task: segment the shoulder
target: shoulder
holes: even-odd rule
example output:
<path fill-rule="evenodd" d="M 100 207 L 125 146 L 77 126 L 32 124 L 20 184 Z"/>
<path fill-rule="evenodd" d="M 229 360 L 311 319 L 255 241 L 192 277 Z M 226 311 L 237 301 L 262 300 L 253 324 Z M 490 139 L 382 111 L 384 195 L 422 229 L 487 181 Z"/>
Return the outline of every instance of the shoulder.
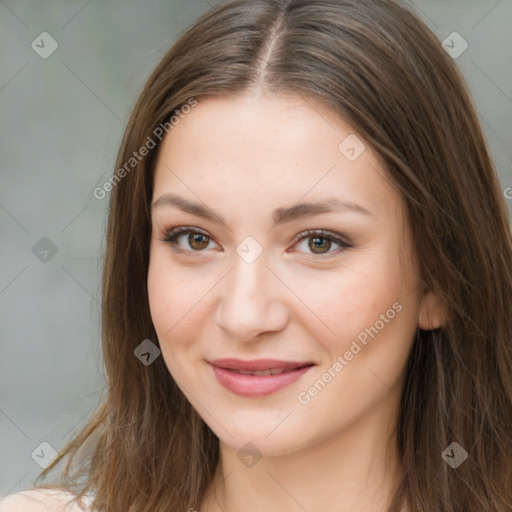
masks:
<path fill-rule="evenodd" d="M 66 491 L 54 489 L 33 489 L 29 490 L 7 496 L 0 500 L 0 512 L 80 512 L 89 511 L 88 501 L 84 500 L 84 505 L 81 509 L 77 502 L 72 502 L 74 495 Z"/>

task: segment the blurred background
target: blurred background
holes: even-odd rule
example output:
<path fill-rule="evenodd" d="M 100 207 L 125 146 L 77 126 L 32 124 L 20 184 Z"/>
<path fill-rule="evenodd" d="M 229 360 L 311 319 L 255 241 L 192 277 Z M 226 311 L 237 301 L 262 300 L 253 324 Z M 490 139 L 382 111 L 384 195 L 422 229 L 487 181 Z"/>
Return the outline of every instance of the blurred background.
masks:
<path fill-rule="evenodd" d="M 101 200 L 92 195 L 95 188 L 103 185 L 113 172 L 117 151 L 131 108 L 146 79 L 169 47 L 194 20 L 219 1 L 209 0 L 59 0 L 0 0 L 0 224 L 1 242 L 0 265 L 0 497 L 32 487 L 35 478 L 86 420 L 104 391 L 100 336 L 100 293 L 108 194 Z M 512 66 L 509 53 L 512 46 L 512 0 L 411 0 L 404 2 L 417 11 L 461 69 L 469 85 L 498 170 L 505 198 L 512 214 Z"/>

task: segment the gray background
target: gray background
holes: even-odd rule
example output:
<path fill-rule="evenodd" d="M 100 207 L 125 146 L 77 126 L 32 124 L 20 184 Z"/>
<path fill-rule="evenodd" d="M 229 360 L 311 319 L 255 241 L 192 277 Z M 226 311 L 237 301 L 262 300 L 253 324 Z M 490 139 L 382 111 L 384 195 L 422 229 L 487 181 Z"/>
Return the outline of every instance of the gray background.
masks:
<path fill-rule="evenodd" d="M 1 157 L 0 224 L 1 241 L 0 284 L 0 496 L 30 488 L 41 468 L 35 463 L 51 456 L 45 441 L 58 451 L 82 424 L 103 393 L 100 338 L 100 281 L 103 258 L 105 219 L 108 197 L 98 201 L 91 192 L 111 175 L 125 123 L 134 102 L 150 72 L 180 33 L 216 1 L 191 0 L 111 1 L 88 0 L 66 1 L 0 0 L 0 153 Z M 510 190 L 508 206 L 512 208 L 512 150 L 512 67 L 510 63 L 512 0 L 417 0 L 409 2 L 442 42 L 456 30 L 470 45 L 456 60 L 470 85 L 504 190 Z M 47 32 L 59 43 L 56 51 L 44 60 L 30 45 L 43 32 Z"/>

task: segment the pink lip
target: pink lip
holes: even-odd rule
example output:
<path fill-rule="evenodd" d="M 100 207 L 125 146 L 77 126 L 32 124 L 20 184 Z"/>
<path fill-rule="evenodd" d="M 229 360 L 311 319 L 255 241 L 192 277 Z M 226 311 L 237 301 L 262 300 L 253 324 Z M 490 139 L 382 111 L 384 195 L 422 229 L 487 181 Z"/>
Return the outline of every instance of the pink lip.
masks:
<path fill-rule="evenodd" d="M 263 396 L 271 394 L 291 384 L 296 381 L 314 365 L 310 362 L 292 362 L 264 359 L 249 361 L 244 361 L 236 359 L 220 359 L 209 362 L 219 383 L 232 392 L 238 395 L 245 396 Z M 258 371 L 277 368 L 288 369 L 293 369 L 280 374 L 264 376 L 256 375 L 242 375 L 235 370 L 250 371 Z"/>

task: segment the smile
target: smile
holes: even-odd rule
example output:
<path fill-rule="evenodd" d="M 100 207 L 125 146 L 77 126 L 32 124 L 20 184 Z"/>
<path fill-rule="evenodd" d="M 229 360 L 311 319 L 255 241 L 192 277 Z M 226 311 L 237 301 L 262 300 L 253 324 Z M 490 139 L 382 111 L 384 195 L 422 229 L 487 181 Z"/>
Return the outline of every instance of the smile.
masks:
<path fill-rule="evenodd" d="M 315 364 L 308 362 L 289 362 L 273 360 L 263 360 L 245 361 L 234 359 L 221 359 L 223 360 L 208 361 L 218 382 L 229 391 L 240 396 L 265 396 L 274 393 L 295 382 Z"/>

